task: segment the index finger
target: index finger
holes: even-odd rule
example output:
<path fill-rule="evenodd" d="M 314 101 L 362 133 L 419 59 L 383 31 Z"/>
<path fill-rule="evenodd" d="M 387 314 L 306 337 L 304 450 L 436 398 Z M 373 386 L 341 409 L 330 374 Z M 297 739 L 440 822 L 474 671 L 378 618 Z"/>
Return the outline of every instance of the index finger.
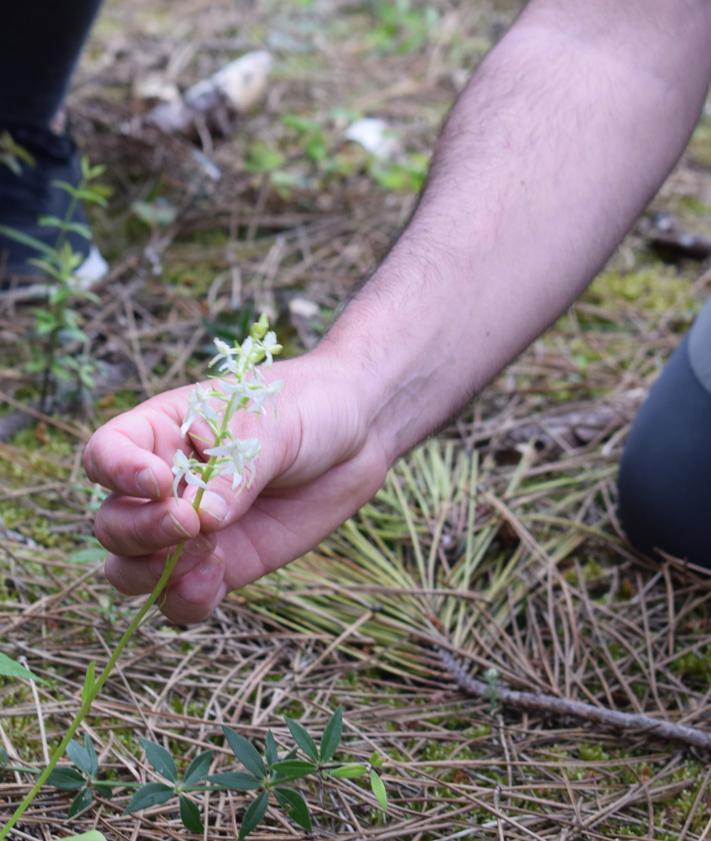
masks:
<path fill-rule="evenodd" d="M 118 493 L 141 498 L 156 499 L 168 496 L 171 490 L 172 476 L 170 465 L 175 449 L 186 447 L 177 423 L 166 414 L 145 408 L 138 408 L 118 416 L 96 431 L 90 439 L 85 449 L 83 459 L 85 470 L 90 480 Z"/>

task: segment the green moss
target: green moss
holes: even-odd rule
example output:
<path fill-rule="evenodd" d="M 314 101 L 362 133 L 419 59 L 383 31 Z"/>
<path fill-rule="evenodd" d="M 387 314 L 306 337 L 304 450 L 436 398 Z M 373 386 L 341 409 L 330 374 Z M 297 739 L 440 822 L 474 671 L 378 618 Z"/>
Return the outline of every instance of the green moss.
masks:
<path fill-rule="evenodd" d="M 689 280 L 675 268 L 658 263 L 629 273 L 610 271 L 603 272 L 593 283 L 586 294 L 584 300 L 612 313 L 621 311 L 632 310 L 648 315 L 667 315 L 672 311 L 682 319 L 690 321 L 698 305 Z"/>

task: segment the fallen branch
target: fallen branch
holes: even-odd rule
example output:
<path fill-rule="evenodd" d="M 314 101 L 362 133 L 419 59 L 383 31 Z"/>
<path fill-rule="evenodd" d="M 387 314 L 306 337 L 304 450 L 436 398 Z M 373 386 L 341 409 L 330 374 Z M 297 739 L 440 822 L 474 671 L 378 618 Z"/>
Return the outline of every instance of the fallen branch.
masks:
<path fill-rule="evenodd" d="M 565 717 L 572 717 L 608 726 L 612 728 L 679 742 L 702 749 L 711 750 L 711 734 L 697 728 L 658 719 L 642 714 L 621 712 L 581 702 L 542 693 L 513 690 L 499 684 L 488 683 L 472 677 L 450 652 L 436 648 L 439 658 L 460 689 L 467 694 L 480 698 L 494 700 L 502 705 L 518 709 Z"/>

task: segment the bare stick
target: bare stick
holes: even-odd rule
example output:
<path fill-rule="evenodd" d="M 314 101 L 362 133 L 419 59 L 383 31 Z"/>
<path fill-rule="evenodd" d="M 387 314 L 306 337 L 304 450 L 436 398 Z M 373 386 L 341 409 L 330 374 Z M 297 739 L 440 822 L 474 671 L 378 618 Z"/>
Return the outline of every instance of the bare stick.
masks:
<path fill-rule="evenodd" d="M 711 734 L 697 728 L 658 719 L 643 714 L 622 712 L 581 702 L 541 693 L 513 690 L 500 685 L 493 685 L 472 677 L 450 652 L 438 647 L 437 653 L 441 661 L 462 691 L 476 697 L 493 699 L 499 703 L 517 709 L 552 714 L 563 717 L 572 717 L 598 723 L 624 731 L 633 731 L 658 738 L 681 742 L 702 749 L 711 750 Z"/>

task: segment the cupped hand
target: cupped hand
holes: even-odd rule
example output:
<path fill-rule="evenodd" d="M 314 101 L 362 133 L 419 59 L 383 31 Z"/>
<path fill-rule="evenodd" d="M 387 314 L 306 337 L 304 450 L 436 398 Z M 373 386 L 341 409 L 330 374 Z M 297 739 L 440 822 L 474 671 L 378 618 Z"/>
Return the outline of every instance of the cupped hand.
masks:
<path fill-rule="evenodd" d="M 388 466 L 384 452 L 369 431 L 367 395 L 347 369 L 329 357 L 314 353 L 266 368 L 266 377 L 284 380 L 283 389 L 265 415 L 237 414 L 232 423 L 237 436 L 260 439 L 261 448 L 252 485 L 233 491 L 227 477 L 210 481 L 198 514 L 192 506 L 193 493 L 176 500 L 172 495 L 172 461 L 177 448 L 200 455 L 212 445 L 205 428 L 193 426 L 188 437 L 180 434 L 191 386 L 165 392 L 114 418 L 95 432 L 85 449 L 84 464 L 88 477 L 111 491 L 96 516 L 96 536 L 110 553 L 106 563 L 106 576 L 118 590 L 131 596 L 150 592 L 157 581 L 169 549 L 182 541 L 186 545 L 160 605 L 168 618 L 181 624 L 203 620 L 229 591 L 253 581 L 309 551 L 368 500 L 383 483 Z"/>

